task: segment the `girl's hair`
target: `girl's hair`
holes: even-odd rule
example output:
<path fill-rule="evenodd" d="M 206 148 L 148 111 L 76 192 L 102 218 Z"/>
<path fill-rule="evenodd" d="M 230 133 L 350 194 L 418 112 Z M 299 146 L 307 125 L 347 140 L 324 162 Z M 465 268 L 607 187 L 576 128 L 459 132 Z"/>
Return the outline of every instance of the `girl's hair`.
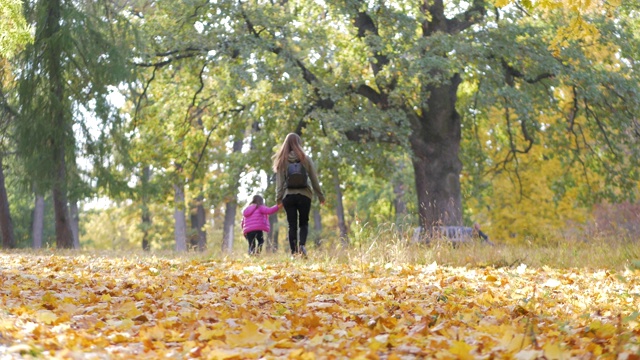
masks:
<path fill-rule="evenodd" d="M 262 196 L 258 195 L 254 195 L 252 200 L 251 203 L 251 204 L 262 205 L 264 204 L 264 200 Z"/>
<path fill-rule="evenodd" d="M 273 157 L 273 171 L 278 172 L 283 170 L 286 168 L 288 160 L 288 156 L 291 151 L 295 153 L 298 159 L 301 163 L 306 164 L 306 156 L 302 147 L 302 141 L 299 135 L 295 133 L 289 133 L 286 137 L 282 145 Z"/>

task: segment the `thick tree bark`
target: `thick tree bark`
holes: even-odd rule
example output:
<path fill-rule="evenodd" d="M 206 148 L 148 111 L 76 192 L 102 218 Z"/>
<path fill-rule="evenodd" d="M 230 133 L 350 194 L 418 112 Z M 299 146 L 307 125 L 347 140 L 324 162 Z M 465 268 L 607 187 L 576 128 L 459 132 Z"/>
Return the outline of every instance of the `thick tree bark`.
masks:
<path fill-rule="evenodd" d="M 187 250 L 187 232 L 185 208 L 185 197 L 183 185 L 173 184 L 174 192 L 174 224 L 175 246 L 175 250 L 181 252 Z"/>
<path fill-rule="evenodd" d="M 42 248 L 43 242 L 44 211 L 45 205 L 44 196 L 36 194 L 35 201 L 33 216 L 32 232 L 33 240 L 33 248 L 38 249 Z"/>
<path fill-rule="evenodd" d="M 413 124 L 414 131 L 410 137 L 410 142 L 413 153 L 413 163 L 419 209 L 420 223 L 423 229 L 429 229 L 436 225 L 462 225 L 462 213 L 460 183 L 460 176 L 462 165 L 458 156 L 461 139 L 461 122 L 460 117 L 455 108 L 457 98 L 456 93 L 461 80 L 457 73 L 449 82 L 438 87 L 430 87 L 430 96 L 428 100 L 428 108 L 420 118 L 413 114 L 414 119 Z"/>
<path fill-rule="evenodd" d="M 2 238 L 3 249 L 10 249 L 16 247 L 13 225 L 10 213 L 9 203 L 5 183 L 3 159 L 0 155 L 0 223 Z"/>
<path fill-rule="evenodd" d="M 199 251 L 202 252 L 206 249 L 206 232 L 204 228 L 206 220 L 206 215 L 205 210 L 203 205 L 204 197 L 200 194 L 192 203 L 190 212 L 191 230 L 192 228 L 190 239 L 190 247 Z"/>

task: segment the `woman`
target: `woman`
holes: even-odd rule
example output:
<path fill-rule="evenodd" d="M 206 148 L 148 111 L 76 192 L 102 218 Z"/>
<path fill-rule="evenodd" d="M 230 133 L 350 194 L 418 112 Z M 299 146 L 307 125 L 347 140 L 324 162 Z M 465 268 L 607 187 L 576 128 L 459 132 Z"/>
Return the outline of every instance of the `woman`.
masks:
<path fill-rule="evenodd" d="M 322 205 L 325 200 L 324 195 L 320 187 L 315 167 L 312 161 L 305 153 L 302 147 L 302 141 L 299 135 L 295 133 L 291 133 L 286 136 L 284 143 L 273 157 L 273 169 L 276 174 L 276 192 L 277 204 L 283 204 L 287 216 L 289 241 L 292 254 L 301 254 L 306 257 L 307 253 L 305 246 L 308 232 L 309 215 L 314 192 Z M 294 178 L 304 178 L 303 185 L 298 184 Z M 299 245 L 297 238 L 299 228 Z M 303 166 L 298 169 L 298 163 Z"/>

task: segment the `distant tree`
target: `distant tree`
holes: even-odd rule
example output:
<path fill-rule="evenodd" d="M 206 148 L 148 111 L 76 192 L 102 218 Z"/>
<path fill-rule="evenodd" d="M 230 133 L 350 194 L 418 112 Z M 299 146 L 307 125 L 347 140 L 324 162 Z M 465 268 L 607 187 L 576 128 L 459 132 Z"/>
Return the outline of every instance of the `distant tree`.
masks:
<path fill-rule="evenodd" d="M 12 145 L 8 140 L 10 126 L 17 116 L 16 110 L 11 108 L 5 86 L 13 82 L 12 69 L 10 62 L 16 53 L 32 40 L 29 28 L 22 14 L 22 0 L 0 0 L 0 131 L 4 140 L 0 149 L 0 225 L 2 236 L 3 248 L 12 248 L 16 246 L 13 224 L 6 187 L 4 168 L 6 162 L 4 158 L 7 151 Z"/>
<path fill-rule="evenodd" d="M 19 89 L 20 107 L 19 119 L 16 123 L 16 135 L 18 154 L 23 160 L 27 174 L 40 191 L 52 190 L 55 216 L 57 248 L 72 248 L 74 244 L 69 205 L 70 170 L 75 168 L 76 137 L 78 133 L 91 138 L 85 114 L 92 114 L 91 120 L 109 121 L 108 87 L 116 85 L 127 77 L 127 69 L 118 42 L 122 39 L 115 27 L 120 24 L 112 18 L 108 3 L 77 3 L 58 0 L 40 0 L 29 4 L 32 8 L 27 9 L 27 21 L 35 24 L 35 37 L 33 45 L 27 47 L 22 58 Z M 81 131 L 75 132 L 74 125 Z"/>

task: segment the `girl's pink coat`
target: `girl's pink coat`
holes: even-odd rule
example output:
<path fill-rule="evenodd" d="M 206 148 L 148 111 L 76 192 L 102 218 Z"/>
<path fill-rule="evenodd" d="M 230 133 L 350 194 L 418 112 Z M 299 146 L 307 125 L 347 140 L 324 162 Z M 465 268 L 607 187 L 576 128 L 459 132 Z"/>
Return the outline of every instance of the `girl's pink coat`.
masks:
<path fill-rule="evenodd" d="M 268 219 L 268 215 L 272 214 L 278 211 L 278 206 L 268 207 L 264 205 L 259 205 L 252 204 L 243 210 L 243 217 L 242 222 L 243 234 L 254 231 L 261 231 L 270 232 L 270 224 Z"/>

